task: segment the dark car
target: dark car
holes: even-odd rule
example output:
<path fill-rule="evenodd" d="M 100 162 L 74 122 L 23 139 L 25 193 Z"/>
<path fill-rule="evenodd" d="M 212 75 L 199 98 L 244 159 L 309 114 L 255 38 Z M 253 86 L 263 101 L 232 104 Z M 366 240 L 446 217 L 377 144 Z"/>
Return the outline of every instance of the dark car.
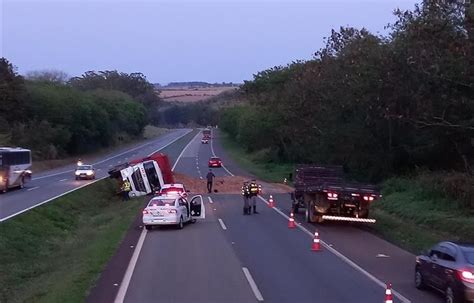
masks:
<path fill-rule="evenodd" d="M 222 166 L 222 162 L 220 158 L 216 157 L 213 157 L 209 159 L 208 166 L 211 167 L 220 167 Z"/>
<path fill-rule="evenodd" d="M 415 278 L 415 285 L 419 290 L 428 286 L 440 291 L 445 295 L 445 302 L 449 303 L 466 302 L 474 302 L 474 243 L 440 242 L 434 246 L 426 253 L 416 257 Z"/>

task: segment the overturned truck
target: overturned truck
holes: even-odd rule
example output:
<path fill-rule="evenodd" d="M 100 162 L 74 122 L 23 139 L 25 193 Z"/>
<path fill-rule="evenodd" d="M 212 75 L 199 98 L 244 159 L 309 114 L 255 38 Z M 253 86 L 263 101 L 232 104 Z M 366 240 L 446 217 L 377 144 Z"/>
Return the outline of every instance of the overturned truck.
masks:
<path fill-rule="evenodd" d="M 133 197 L 151 194 L 161 189 L 164 184 L 170 184 L 174 183 L 174 178 L 167 155 L 157 152 L 156 152 L 146 157 L 135 159 L 125 163 L 120 164 L 112 168 L 108 171 L 110 178 L 117 179 L 119 188 L 124 180 L 129 180 L 131 189 L 129 195 Z"/>
<path fill-rule="evenodd" d="M 295 173 L 294 192 L 291 193 L 292 203 L 294 213 L 298 212 L 300 208 L 305 208 L 305 218 L 307 222 L 318 223 L 322 223 L 326 220 L 345 221 L 369 223 L 375 223 L 375 219 L 369 219 L 369 209 L 372 203 L 381 197 L 380 193 L 374 185 L 345 181 L 343 170 L 341 166 L 317 165 L 301 165 L 296 168 Z"/>

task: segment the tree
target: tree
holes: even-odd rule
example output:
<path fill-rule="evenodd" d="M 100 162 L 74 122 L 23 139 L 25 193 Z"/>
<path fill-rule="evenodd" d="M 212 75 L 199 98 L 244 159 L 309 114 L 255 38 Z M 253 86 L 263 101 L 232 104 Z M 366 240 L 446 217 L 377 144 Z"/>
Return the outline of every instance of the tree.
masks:
<path fill-rule="evenodd" d="M 65 84 L 71 78 L 65 72 L 57 70 L 41 70 L 39 71 L 34 71 L 28 72 L 25 76 L 27 80 L 33 81 L 46 82 L 51 82 L 61 84 Z"/>

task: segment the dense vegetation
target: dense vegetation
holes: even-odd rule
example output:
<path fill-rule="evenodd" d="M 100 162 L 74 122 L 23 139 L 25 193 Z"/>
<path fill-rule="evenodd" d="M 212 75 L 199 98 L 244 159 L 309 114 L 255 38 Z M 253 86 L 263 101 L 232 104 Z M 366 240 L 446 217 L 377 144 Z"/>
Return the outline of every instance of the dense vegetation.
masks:
<path fill-rule="evenodd" d="M 338 31 L 332 31 L 326 42 L 326 46 L 317 52 L 312 60 L 294 62 L 286 66 L 276 67 L 257 73 L 252 81 L 246 81 L 242 88 L 247 104 L 228 108 L 221 113 L 220 124 L 230 137 L 265 161 L 309 162 L 344 164 L 346 168 L 360 176 L 376 180 L 395 174 L 411 172 L 419 168 L 456 170 L 470 175 L 474 152 L 474 48 L 473 12 L 458 1 L 447 1 L 429 0 L 418 6 L 412 11 L 396 11 L 397 21 L 389 26 L 390 34 L 386 36 L 375 35 L 364 29 L 342 28 Z"/>
<path fill-rule="evenodd" d="M 199 126 L 216 125 L 218 120 L 217 110 L 209 105 L 210 104 L 202 100 L 201 102 L 189 103 L 184 103 L 176 102 L 163 107 L 162 114 L 160 120 L 162 125 L 169 126 Z"/>
<path fill-rule="evenodd" d="M 0 69 L 0 145 L 11 145 L 27 147 L 33 150 L 35 159 L 53 159 L 64 156 L 93 151 L 99 148 L 113 145 L 120 141 L 139 136 L 148 123 L 158 123 L 158 105 L 160 100 L 153 87 L 141 73 L 126 74 L 115 71 L 95 72 L 86 72 L 83 76 L 69 79 L 62 73 L 48 71 L 28 74 L 26 79 L 17 74 L 13 66 L 4 58 L 0 58 Z"/>

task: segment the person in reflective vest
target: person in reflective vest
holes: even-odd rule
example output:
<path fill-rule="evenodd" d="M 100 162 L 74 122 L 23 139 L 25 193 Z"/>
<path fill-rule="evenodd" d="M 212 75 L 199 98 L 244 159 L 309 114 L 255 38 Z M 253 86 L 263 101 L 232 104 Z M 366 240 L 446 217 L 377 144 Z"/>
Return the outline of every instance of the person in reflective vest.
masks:
<path fill-rule="evenodd" d="M 243 185 L 241 189 L 241 191 L 243 199 L 244 204 L 243 209 L 243 214 L 245 215 L 249 215 L 251 214 L 250 210 L 251 210 L 249 202 L 250 196 L 250 189 L 249 184 L 246 180 Z"/>
<path fill-rule="evenodd" d="M 255 214 L 259 214 L 258 213 L 256 209 L 256 204 L 257 196 L 261 191 L 261 186 L 258 184 L 257 184 L 255 179 L 253 179 L 249 185 L 250 193 L 250 205 L 253 209 L 253 213 Z"/>
<path fill-rule="evenodd" d="M 130 182 L 126 179 L 125 179 L 122 185 L 122 201 L 126 201 L 130 199 L 129 194 L 129 193 L 131 190 L 131 186 Z"/>

